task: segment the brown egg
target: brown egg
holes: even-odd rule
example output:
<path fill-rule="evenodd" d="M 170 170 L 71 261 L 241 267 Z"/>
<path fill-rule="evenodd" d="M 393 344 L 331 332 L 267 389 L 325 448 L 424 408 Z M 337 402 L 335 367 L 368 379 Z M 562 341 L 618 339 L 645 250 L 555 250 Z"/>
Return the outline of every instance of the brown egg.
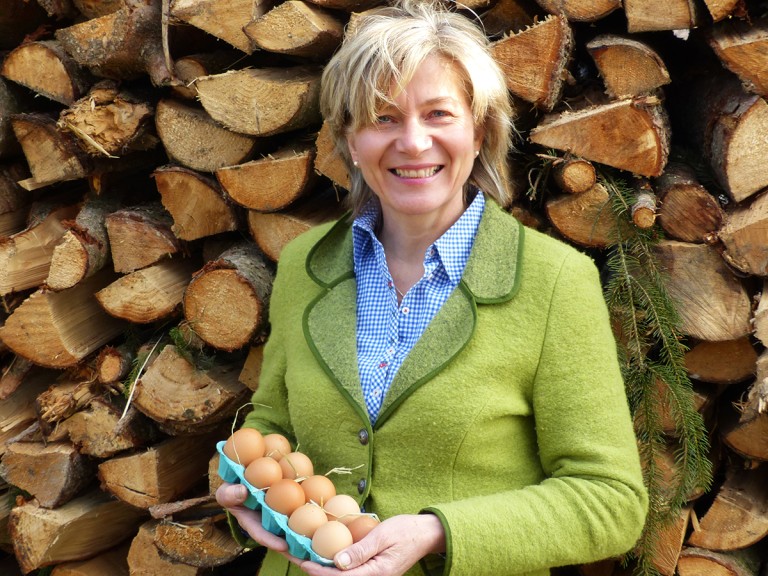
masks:
<path fill-rule="evenodd" d="M 279 462 L 283 472 L 283 477 L 288 479 L 305 478 L 312 476 L 314 471 L 312 462 L 306 454 L 299 452 L 292 452 L 282 457 Z"/>
<path fill-rule="evenodd" d="M 347 526 L 355 543 L 359 541 L 363 538 L 375 527 L 381 522 L 373 515 L 366 514 L 356 518 L 350 522 Z"/>
<path fill-rule="evenodd" d="M 316 529 L 312 541 L 312 549 L 320 556 L 327 559 L 332 559 L 341 550 L 349 546 L 353 543 L 352 536 L 348 528 L 340 522 L 336 521 L 329 521 Z"/>
<path fill-rule="evenodd" d="M 223 448 L 224 454 L 234 461 L 244 466 L 246 466 L 256 459 L 264 456 L 264 440 L 262 434 L 257 430 L 253 428 L 241 428 L 233 433 L 227 440 Z"/>
<path fill-rule="evenodd" d="M 245 480 L 255 487 L 260 489 L 264 489 L 272 485 L 278 480 L 282 479 L 282 469 L 277 461 L 267 456 L 263 456 L 253 461 L 245 468 L 244 475 Z"/>
<path fill-rule="evenodd" d="M 336 495 L 336 490 L 332 481 L 327 477 L 323 475 L 313 475 L 300 482 L 304 491 L 307 503 L 311 501 L 323 507 L 329 499 Z"/>
<path fill-rule="evenodd" d="M 324 508 L 328 516 L 329 520 L 337 520 L 346 525 L 359 516 L 361 512 L 359 506 L 353 497 L 343 494 L 338 494 L 331 498 L 325 503 Z"/>
<path fill-rule="evenodd" d="M 265 455 L 270 457 L 276 460 L 280 460 L 284 455 L 289 454 L 292 450 L 290 443 L 285 436 L 275 433 L 264 435 L 265 449 Z"/>
<path fill-rule="evenodd" d="M 299 483 L 294 480 L 288 479 L 281 479 L 270 486 L 265 495 L 264 501 L 271 509 L 279 513 L 289 516 L 299 507 L 305 503 L 304 497 L 304 493 Z"/>
<path fill-rule="evenodd" d="M 321 507 L 313 503 L 306 503 L 295 510 L 290 516 L 288 522 L 288 526 L 295 532 L 303 536 L 311 538 L 320 526 L 328 522 L 327 516 Z"/>

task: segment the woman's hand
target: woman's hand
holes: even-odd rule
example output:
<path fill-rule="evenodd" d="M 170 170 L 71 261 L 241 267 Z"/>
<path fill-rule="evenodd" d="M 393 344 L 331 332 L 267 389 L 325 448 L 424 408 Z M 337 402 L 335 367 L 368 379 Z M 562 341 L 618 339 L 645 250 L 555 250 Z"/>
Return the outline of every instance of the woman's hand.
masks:
<path fill-rule="evenodd" d="M 309 576 L 337 576 L 341 574 L 345 576 L 398 576 L 403 574 L 425 556 L 431 553 L 443 552 L 445 548 L 445 536 L 443 527 L 438 518 L 430 513 L 419 515 L 400 515 L 387 519 L 373 529 L 365 538 L 341 551 L 334 558 L 337 568 L 324 566 L 310 561 L 305 561 L 299 565 Z"/>

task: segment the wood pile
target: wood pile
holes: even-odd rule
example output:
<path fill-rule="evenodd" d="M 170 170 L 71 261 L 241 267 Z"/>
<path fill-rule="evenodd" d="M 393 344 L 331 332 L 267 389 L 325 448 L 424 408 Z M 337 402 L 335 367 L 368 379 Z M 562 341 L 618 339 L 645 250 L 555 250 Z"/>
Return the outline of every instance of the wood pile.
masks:
<path fill-rule="evenodd" d="M 25 575 L 50 566 L 55 576 L 252 574 L 258 558 L 237 548 L 211 496 L 217 485 L 215 443 L 226 436 L 257 382 L 271 283 L 282 246 L 309 227 L 339 215 L 348 175 L 333 151 L 317 109 L 320 72 L 356 14 L 380 3 L 372 0 L 6 0 L 0 15 L 0 451 L 0 573 Z M 756 0 L 464 0 L 467 16 L 481 19 L 518 110 L 519 150 L 511 159 L 518 199 L 508 208 L 529 225 L 548 231 L 601 259 L 618 224 L 608 207 L 610 192 L 597 176 L 605 168 L 622 173 L 638 192 L 631 216 L 635 226 L 664 232 L 656 254 L 666 270 L 688 346 L 686 365 L 711 437 L 715 481 L 707 493 L 698 493 L 663 534 L 663 550 L 652 561 L 661 574 L 755 576 L 765 564 L 768 529 L 768 326 L 768 194 L 768 3 Z M 571 568 L 584 576 L 623 574 L 618 561 Z M 536 181 L 525 164 L 545 158 L 552 169 L 546 181 Z M 525 195 L 528 183 L 547 194 Z"/>

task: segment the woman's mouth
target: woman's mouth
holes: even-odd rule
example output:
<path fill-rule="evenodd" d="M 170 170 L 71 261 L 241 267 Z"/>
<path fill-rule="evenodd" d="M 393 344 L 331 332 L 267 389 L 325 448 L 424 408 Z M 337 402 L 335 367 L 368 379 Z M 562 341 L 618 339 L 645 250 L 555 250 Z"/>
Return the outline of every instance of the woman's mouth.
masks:
<path fill-rule="evenodd" d="M 401 169 L 395 168 L 389 171 L 401 178 L 414 178 L 412 179 L 429 178 L 444 168 L 438 165 L 427 168 L 417 169 Z"/>

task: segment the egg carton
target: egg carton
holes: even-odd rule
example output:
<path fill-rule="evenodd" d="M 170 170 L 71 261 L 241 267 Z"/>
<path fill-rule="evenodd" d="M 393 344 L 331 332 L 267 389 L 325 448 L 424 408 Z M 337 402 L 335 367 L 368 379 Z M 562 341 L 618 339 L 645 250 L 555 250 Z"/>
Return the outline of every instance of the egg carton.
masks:
<path fill-rule="evenodd" d="M 218 473 L 225 482 L 232 483 L 239 483 L 245 485 L 248 490 L 249 494 L 244 504 L 247 508 L 257 511 L 261 511 L 262 525 L 267 531 L 275 535 L 286 539 L 290 553 L 294 556 L 304 560 L 308 559 L 325 566 L 334 566 L 333 561 L 318 555 L 311 547 L 311 539 L 297 533 L 288 526 L 288 517 L 270 508 L 264 501 L 266 491 L 253 486 L 244 477 L 244 466 L 230 459 L 223 451 L 226 441 L 219 441 L 216 446 L 220 455 Z"/>

